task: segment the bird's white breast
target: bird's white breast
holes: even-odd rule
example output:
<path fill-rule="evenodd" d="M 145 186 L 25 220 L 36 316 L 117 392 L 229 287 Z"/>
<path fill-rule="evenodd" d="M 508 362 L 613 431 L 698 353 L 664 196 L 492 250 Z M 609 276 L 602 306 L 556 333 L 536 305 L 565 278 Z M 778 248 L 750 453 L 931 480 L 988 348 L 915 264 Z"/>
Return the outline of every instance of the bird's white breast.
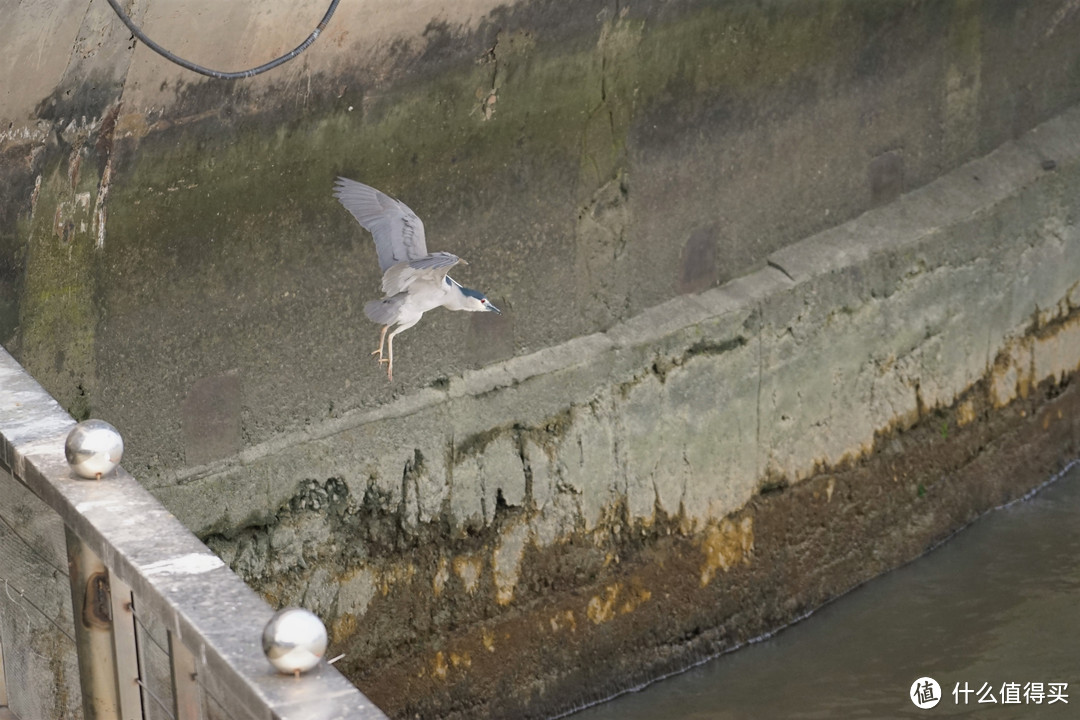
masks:
<path fill-rule="evenodd" d="M 449 295 L 449 287 L 442 282 L 418 278 L 412 283 L 407 297 L 402 308 L 403 313 L 413 313 L 422 314 L 437 307 L 444 305 Z"/>

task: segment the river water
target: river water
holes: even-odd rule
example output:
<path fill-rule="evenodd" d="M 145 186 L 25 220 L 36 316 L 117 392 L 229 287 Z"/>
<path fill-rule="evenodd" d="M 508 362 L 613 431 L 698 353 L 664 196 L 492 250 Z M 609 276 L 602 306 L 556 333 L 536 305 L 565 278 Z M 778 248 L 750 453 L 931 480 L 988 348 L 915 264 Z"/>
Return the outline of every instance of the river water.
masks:
<path fill-rule="evenodd" d="M 988 514 L 925 557 L 866 584 L 779 633 L 678 675 L 573 715 L 573 720 L 689 720 L 967 717 L 991 720 L 1080 718 L 1080 467 L 1075 467 L 1033 496 Z M 940 687 L 937 706 L 921 710 L 913 701 L 912 684 L 924 676 L 934 679 Z"/>

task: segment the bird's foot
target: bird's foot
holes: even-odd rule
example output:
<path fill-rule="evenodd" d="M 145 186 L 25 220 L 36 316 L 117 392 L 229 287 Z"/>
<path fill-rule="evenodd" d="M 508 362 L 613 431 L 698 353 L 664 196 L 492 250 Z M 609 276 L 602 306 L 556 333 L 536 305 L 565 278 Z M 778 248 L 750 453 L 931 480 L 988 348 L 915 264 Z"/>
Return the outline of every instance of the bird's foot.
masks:
<path fill-rule="evenodd" d="M 373 351 L 369 354 L 374 355 L 378 355 L 379 357 L 379 361 L 381 362 L 383 361 L 382 348 L 380 348 Z"/>

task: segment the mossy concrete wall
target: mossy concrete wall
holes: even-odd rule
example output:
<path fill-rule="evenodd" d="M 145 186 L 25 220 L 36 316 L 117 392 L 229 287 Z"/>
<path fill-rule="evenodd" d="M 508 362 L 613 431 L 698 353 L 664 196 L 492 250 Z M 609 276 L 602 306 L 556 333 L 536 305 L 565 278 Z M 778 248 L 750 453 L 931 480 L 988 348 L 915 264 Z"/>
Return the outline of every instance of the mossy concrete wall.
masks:
<path fill-rule="evenodd" d="M 1080 449 L 1075 392 L 1054 404 L 1080 363 L 1080 111 L 1073 109 L 1022 138 L 880 209 L 769 255 L 767 267 L 714 289 L 670 300 L 602 331 L 451 378 L 446 385 L 408 393 L 374 410 L 355 411 L 290 436 L 251 446 L 233 460 L 193 471 L 159 493 L 239 571 L 278 603 L 305 603 L 331 619 L 346 669 L 395 715 L 545 713 L 623 689 L 773 629 L 884 569 L 917 555 L 988 508 L 1023 494 Z"/>
<path fill-rule="evenodd" d="M 764 516 L 752 513 L 754 498 L 782 498 L 775 530 L 825 470 L 882 454 L 881 438 L 937 419 L 1000 439 L 1020 431 L 1002 420 L 1039 382 L 1071 371 L 1075 266 L 1075 116 L 1061 113 L 1080 99 L 1080 7 L 1074 1 L 584 2 L 344 3 L 325 35 L 297 61 L 251 81 L 221 83 L 190 75 L 134 43 L 102 2 L 52 0 L 15 7 L 0 31 L 0 340 L 74 415 L 105 417 L 123 430 L 129 448 L 125 465 L 274 601 L 304 603 L 325 615 L 351 676 L 395 713 L 543 712 L 687 660 L 694 641 L 736 616 L 744 619 L 712 648 L 767 629 L 920 549 L 1001 493 L 960 498 L 916 537 L 801 594 L 791 585 L 815 577 L 813 564 L 742 596 L 721 580 L 762 561 Z M 435 312 L 398 339 L 394 385 L 368 357 L 378 333 L 361 315 L 362 302 L 377 295 L 378 271 L 370 241 L 329 194 L 336 174 L 367 181 L 403 199 L 425 219 L 430 246 L 470 260 L 457 279 L 489 293 L 503 317 Z M 166 2 L 135 2 L 132 15 L 160 43 L 198 62 L 228 70 L 256 64 L 297 44 L 324 11 L 320 3 L 220 3 L 192 0 L 182 13 Z M 822 537 L 876 535 L 841 513 L 822 517 Z M 898 527 L 922 508 L 901 492 L 877 529 Z M 975 166 L 955 168 L 1022 136 Z M 846 507 L 868 509 L 853 489 Z"/>

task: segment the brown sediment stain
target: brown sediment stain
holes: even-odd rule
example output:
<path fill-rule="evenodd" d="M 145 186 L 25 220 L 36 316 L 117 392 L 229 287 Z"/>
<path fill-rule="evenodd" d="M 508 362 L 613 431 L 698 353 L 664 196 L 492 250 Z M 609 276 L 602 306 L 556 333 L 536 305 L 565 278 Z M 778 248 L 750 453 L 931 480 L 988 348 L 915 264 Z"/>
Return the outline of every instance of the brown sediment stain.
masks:
<path fill-rule="evenodd" d="M 331 630 L 332 638 L 350 638 L 358 632 L 359 628 L 356 615 L 351 612 L 345 612 L 336 618 L 331 625 Z"/>
<path fill-rule="evenodd" d="M 780 626 L 878 573 L 917 556 L 971 519 L 973 513 L 997 506 L 1030 490 L 1015 470 L 1020 466 L 1036 474 L 1053 471 L 1080 443 L 1072 418 L 1080 416 L 1080 388 L 1042 383 L 1023 401 L 1001 411 L 989 411 L 988 381 L 984 378 L 951 407 L 928 411 L 916 425 L 880 434 L 874 454 L 755 498 L 746 508 L 690 537 L 678 533 L 678 518 L 659 517 L 650 545 L 622 544 L 619 563 L 603 563 L 611 548 L 582 540 L 541 549 L 529 546 L 520 588 L 551 578 L 570 563 L 581 573 L 583 553 L 593 558 L 586 593 L 567 584 L 538 599 L 441 635 L 430 650 L 358 678 L 362 689 L 400 716 L 435 716 L 459 698 L 480 696 L 477 716 L 519 716 L 526 705 L 556 710 L 575 703 L 595 690 L 598 674 L 614 691 L 651 677 L 675 658 L 673 667 L 685 667 L 719 648 L 727 649 Z M 444 593 L 444 600 L 497 610 L 494 596 L 467 597 L 451 582 Z M 512 694 L 464 688 L 476 677 L 488 682 L 497 676 L 521 690 Z M 962 427 L 950 418 L 970 399 L 977 419 Z M 566 668 L 576 663 L 596 670 L 583 675 L 566 676 Z M 612 657 L 641 658 L 611 669 L 603 664 Z M 711 582 L 701 585 L 702 572 L 712 561 Z M 545 684 L 538 696 L 527 688 L 538 679 Z M 939 430 L 944 417 L 952 424 L 946 439 Z M 651 653 L 662 646 L 664 659 L 656 661 Z M 921 484 L 927 489 L 921 497 L 911 489 Z"/>
<path fill-rule="evenodd" d="M 411 581 L 416 574 L 417 570 L 415 564 L 411 562 L 399 565 L 389 565 L 387 569 L 382 572 L 379 584 L 379 590 L 384 597 L 390 593 L 392 587 L 398 583 Z"/>
<path fill-rule="evenodd" d="M 1047 380 L 1058 382 L 1065 376 L 1077 370 L 1076 358 L 1080 356 L 1080 315 L 1072 311 L 1063 317 L 1049 321 L 1031 333 L 1010 342 L 998 354 L 990 370 L 989 383 L 990 402 L 995 409 L 1003 408 L 1017 399 L 1026 399 L 1038 384 Z"/>
<path fill-rule="evenodd" d="M 700 583 L 703 588 L 710 583 L 719 569 L 726 572 L 739 563 L 748 564 L 754 547 L 753 518 L 748 516 L 739 520 L 737 524 L 726 518 L 719 523 L 709 527 L 701 541 L 701 547 L 704 557 L 700 570 Z"/>
<path fill-rule="evenodd" d="M 619 614 L 629 614 L 652 598 L 652 592 L 640 584 L 640 579 L 635 577 L 628 583 L 617 582 L 606 586 L 602 592 L 590 598 L 586 608 L 586 615 L 593 624 L 597 625 L 611 621 Z M 552 617 L 551 625 L 554 632 L 564 628 L 576 630 L 576 622 L 572 611 L 567 610 Z"/>
<path fill-rule="evenodd" d="M 471 667 L 473 663 L 471 654 L 467 651 L 440 651 L 435 652 L 430 664 L 431 676 L 443 681 L 447 680 L 450 675 L 451 670 L 466 670 Z M 424 670 L 420 670 L 416 676 L 421 679 L 426 674 Z"/>
<path fill-rule="evenodd" d="M 621 614 L 626 614 L 632 612 L 644 603 L 648 601 L 652 598 L 652 594 L 650 590 L 639 587 L 633 589 L 628 593 L 629 595 L 620 607 Z"/>
<path fill-rule="evenodd" d="M 575 680 L 553 680 L 569 663 L 597 664 L 600 647 L 617 654 L 636 652 L 660 632 L 643 628 L 678 628 L 666 636 L 682 639 L 663 645 L 688 663 L 694 661 L 698 634 L 727 647 L 777 627 L 857 583 L 913 557 L 971 518 L 969 513 L 1005 503 L 1022 481 L 1004 477 L 997 464 L 1008 464 L 996 450 L 1002 428 L 1027 427 L 1038 432 L 1039 444 L 1068 435 L 1072 414 L 1058 406 L 1041 410 L 1047 400 L 1077 395 L 1055 372 L 1080 321 L 1066 317 L 1049 323 L 1003 350 L 1002 369 L 1008 364 L 1028 375 L 1028 390 L 995 410 L 990 371 L 946 406 L 920 406 L 917 420 L 901 419 L 875 434 L 872 446 L 833 463 L 821 460 L 805 481 L 791 481 L 779 475 L 743 509 L 690 528 L 681 517 L 658 512 L 652 525 L 627 525 L 620 505 L 603 511 L 596 530 L 574 530 L 543 548 L 521 530 L 522 558 L 510 538 L 515 528 L 527 526 L 532 508 L 508 508 L 480 545 L 472 538 L 436 548 L 412 562 L 422 580 L 393 587 L 390 601 L 428 621 L 412 593 L 429 587 L 441 594 L 435 611 L 454 618 L 454 624 L 420 649 L 405 649 L 400 667 L 366 670 L 356 659 L 352 674 L 366 691 L 390 700 L 390 707 L 420 710 L 450 706 L 474 678 L 545 677 L 571 693 L 582 691 Z M 402 622 L 404 615 L 376 617 L 386 605 L 380 600 L 379 613 L 367 615 L 353 642 L 369 653 L 372 618 L 386 628 Z M 484 695 L 485 707 L 503 708 L 526 700 Z M 419 676 L 433 695 L 413 701 L 412 684 Z M 501 586 L 515 599 L 509 608 L 499 607 Z M 379 575 L 406 578 L 409 571 L 383 571 Z M 760 616 L 746 617 L 746 607 L 765 608 Z M 956 480 L 976 473 L 994 480 Z M 1050 373 L 1045 379 L 1032 374 L 1035 367 Z M 1053 459 L 1038 459 L 1033 468 L 1051 464 Z M 558 705 L 551 693 L 542 702 Z"/>
<path fill-rule="evenodd" d="M 120 137 L 128 137 L 141 138 L 150 133 L 151 127 L 145 114 L 140 112 L 130 112 L 117 116 L 114 133 Z"/>

